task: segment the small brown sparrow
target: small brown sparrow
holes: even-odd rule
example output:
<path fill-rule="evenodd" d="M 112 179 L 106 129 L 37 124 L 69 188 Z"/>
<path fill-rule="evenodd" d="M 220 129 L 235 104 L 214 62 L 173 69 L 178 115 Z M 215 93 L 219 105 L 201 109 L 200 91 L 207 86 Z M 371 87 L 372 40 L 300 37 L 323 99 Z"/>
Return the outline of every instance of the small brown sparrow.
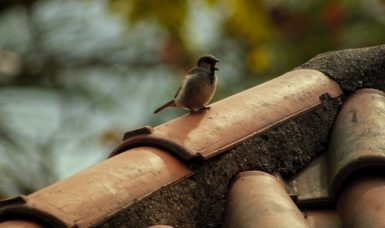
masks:
<path fill-rule="evenodd" d="M 177 92 L 173 100 L 170 101 L 160 107 L 153 112 L 157 113 L 168 107 L 181 107 L 190 110 L 191 113 L 199 113 L 206 109 L 210 109 L 206 105 L 210 102 L 213 97 L 215 93 L 217 81 L 215 71 L 219 69 L 215 67 L 216 63 L 221 61 L 211 55 L 206 55 L 198 59 L 196 66 L 191 70 L 187 74 L 185 79 L 182 83 Z"/>

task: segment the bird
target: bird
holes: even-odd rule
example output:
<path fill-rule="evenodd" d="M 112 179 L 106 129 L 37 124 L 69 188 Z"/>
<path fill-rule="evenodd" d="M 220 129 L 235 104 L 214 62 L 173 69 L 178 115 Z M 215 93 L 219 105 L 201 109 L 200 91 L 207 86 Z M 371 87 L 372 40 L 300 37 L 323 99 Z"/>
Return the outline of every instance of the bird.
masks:
<path fill-rule="evenodd" d="M 211 109 L 206 105 L 210 102 L 214 95 L 216 90 L 217 82 L 217 76 L 214 71 L 219 70 L 215 65 L 221 61 L 212 55 L 204 55 L 197 60 L 195 67 L 188 72 L 176 93 L 173 100 L 171 100 L 158 108 L 153 113 L 157 113 L 169 107 L 180 107 L 189 110 L 191 114 L 200 113 L 207 109 Z"/>

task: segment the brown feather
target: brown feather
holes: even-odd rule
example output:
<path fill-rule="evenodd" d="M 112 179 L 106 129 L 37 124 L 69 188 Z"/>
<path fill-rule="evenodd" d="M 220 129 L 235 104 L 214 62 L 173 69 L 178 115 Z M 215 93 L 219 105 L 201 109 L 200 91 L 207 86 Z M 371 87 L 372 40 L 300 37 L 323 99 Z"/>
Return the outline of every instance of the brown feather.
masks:
<path fill-rule="evenodd" d="M 154 112 L 154 114 L 159 112 L 166 108 L 171 107 L 175 107 L 176 105 L 174 100 L 172 100 L 170 101 L 156 109 Z"/>

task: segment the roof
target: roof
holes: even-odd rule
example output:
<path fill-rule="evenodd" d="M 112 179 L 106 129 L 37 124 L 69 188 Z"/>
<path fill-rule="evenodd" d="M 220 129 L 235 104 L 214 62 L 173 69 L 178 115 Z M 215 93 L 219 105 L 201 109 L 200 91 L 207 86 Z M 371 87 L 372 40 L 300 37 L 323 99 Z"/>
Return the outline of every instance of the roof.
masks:
<path fill-rule="evenodd" d="M 385 127 L 385 99 L 384 88 L 385 46 L 333 52 L 320 55 L 298 68 L 272 80 L 212 104 L 210 110 L 200 114 L 186 115 L 156 127 L 147 127 L 127 132 L 122 143 L 111 153 L 110 158 L 66 179 L 28 195 L 0 202 L 0 222 L 0 227 L 7 227 L 7 223 L 23 224 L 27 227 L 49 226 L 54 227 L 145 227 L 152 225 L 167 225 L 173 227 L 282 227 L 338 227 L 342 226 L 377 227 L 385 224 L 382 214 L 385 189 L 384 177 L 379 171 L 385 166 Z"/>

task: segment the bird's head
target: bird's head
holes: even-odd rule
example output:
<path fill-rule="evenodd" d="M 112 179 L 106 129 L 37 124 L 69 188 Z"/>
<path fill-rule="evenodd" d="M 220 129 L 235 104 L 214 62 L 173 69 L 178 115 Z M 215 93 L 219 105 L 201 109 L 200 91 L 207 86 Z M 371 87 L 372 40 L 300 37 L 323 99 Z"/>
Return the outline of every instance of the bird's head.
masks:
<path fill-rule="evenodd" d="M 206 55 L 201 57 L 200 57 L 197 62 L 197 66 L 200 67 L 202 67 L 211 66 L 209 67 L 215 69 L 213 70 L 217 70 L 219 69 L 215 67 L 215 65 L 218 61 L 219 62 L 221 61 L 215 57 L 211 55 Z"/>

